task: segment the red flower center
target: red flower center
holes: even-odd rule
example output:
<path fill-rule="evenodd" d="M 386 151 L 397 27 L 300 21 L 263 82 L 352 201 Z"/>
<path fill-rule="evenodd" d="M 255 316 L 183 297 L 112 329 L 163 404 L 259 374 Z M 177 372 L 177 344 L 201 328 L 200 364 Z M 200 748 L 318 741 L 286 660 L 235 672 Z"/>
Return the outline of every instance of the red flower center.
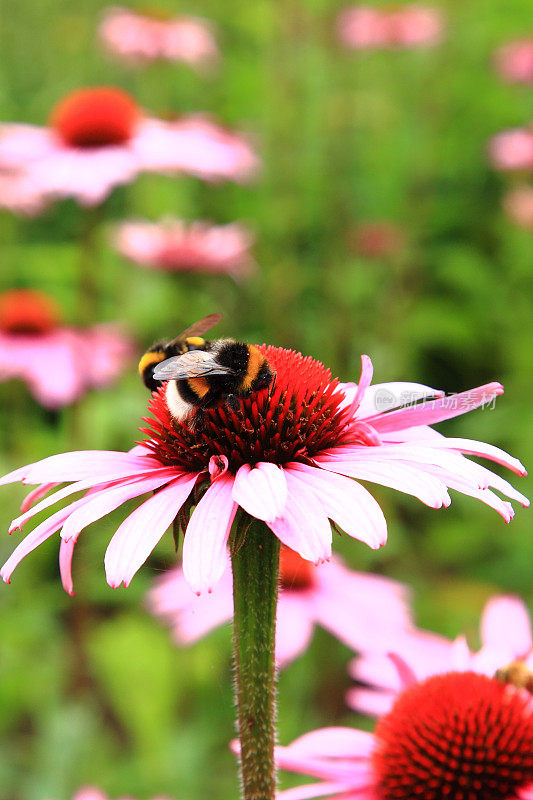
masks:
<path fill-rule="evenodd" d="M 60 100 L 51 113 L 49 123 L 67 145 L 90 148 L 124 143 L 132 137 L 135 126 L 141 116 L 139 107 L 130 95 L 123 90 L 115 87 L 98 87 L 76 90 Z"/>
<path fill-rule="evenodd" d="M 401 694 L 390 712 L 380 719 L 375 732 L 377 746 L 372 758 L 377 780 L 377 794 L 380 800 L 501 800 L 516 798 L 518 790 L 533 781 L 533 718 L 531 704 L 526 695 L 483 675 L 471 672 L 458 672 L 434 676 L 408 689 Z"/>
<path fill-rule="evenodd" d="M 141 430 L 149 435 L 151 441 L 145 443 L 162 463 L 177 466 L 188 471 L 207 470 L 211 456 L 220 454 L 228 458 L 230 472 L 236 472 L 244 463 L 253 465 L 261 461 L 283 464 L 294 460 L 306 462 L 325 449 L 358 439 L 354 428 L 348 430 L 339 407 L 344 397 L 336 379 L 332 381 L 330 372 L 321 363 L 294 351 L 263 345 L 260 348 L 276 376 L 269 388 L 255 392 L 249 397 L 239 398 L 237 412 L 224 405 L 207 410 L 203 430 L 194 430 L 186 423 L 176 422 L 169 413 L 163 388 L 153 394 L 149 407 L 155 418 L 144 418 L 150 427 Z"/>
<path fill-rule="evenodd" d="M 21 290 L 11 290 L 0 295 L 0 331 L 17 334 L 44 334 L 57 327 L 60 316 L 59 309 L 54 300 L 46 295 L 37 291 L 20 289 Z"/>
<path fill-rule="evenodd" d="M 280 582 L 282 589 L 290 591 L 302 591 L 311 588 L 314 582 L 314 567 L 311 562 L 304 560 L 299 554 L 283 545 L 280 550 Z"/>

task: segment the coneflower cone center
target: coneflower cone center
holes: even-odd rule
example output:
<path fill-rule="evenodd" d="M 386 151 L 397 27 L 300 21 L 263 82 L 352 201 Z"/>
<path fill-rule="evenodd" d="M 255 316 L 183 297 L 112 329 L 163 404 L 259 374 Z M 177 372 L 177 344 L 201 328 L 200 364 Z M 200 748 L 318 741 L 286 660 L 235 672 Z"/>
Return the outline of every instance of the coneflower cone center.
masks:
<path fill-rule="evenodd" d="M 50 115 L 50 124 L 66 144 L 74 147 L 89 148 L 123 144 L 132 137 L 135 126 L 141 115 L 140 110 L 134 99 L 125 91 L 116 87 L 97 87 L 78 90 L 69 94 L 57 103 Z"/>
<path fill-rule="evenodd" d="M 281 545 L 280 552 L 279 570 L 280 588 L 287 591 L 304 591 L 311 588 L 316 580 L 313 571 L 315 568 L 312 563 L 302 558 L 298 553 L 287 547 Z"/>
<path fill-rule="evenodd" d="M 377 745 L 373 757 L 378 800 L 509 800 L 517 797 L 518 790 L 533 781 L 533 718 L 531 702 L 525 694 L 494 679 L 472 672 L 456 672 L 432 677 L 407 689 L 401 694 L 390 712 L 380 719 L 375 732 Z"/>
<path fill-rule="evenodd" d="M 283 465 L 291 461 L 308 462 L 319 453 L 331 447 L 354 440 L 355 433 L 346 427 L 345 418 L 339 408 L 344 396 L 336 379 L 332 381 L 330 371 L 319 362 L 294 351 L 263 345 L 259 347 L 276 375 L 270 387 L 238 400 L 239 407 L 236 412 L 224 404 L 205 412 L 205 423 L 201 430 L 194 429 L 185 421 L 181 423 L 174 420 L 167 407 L 163 387 L 153 394 L 149 406 L 154 418 L 144 418 L 150 427 L 141 430 L 150 436 L 150 441 L 143 443 L 152 449 L 160 462 L 190 471 L 207 470 L 211 456 L 222 455 L 228 457 L 228 469 L 234 473 L 244 464 L 254 465 L 262 461 Z"/>
<path fill-rule="evenodd" d="M 0 297 L 0 331 L 13 334 L 27 335 L 46 334 L 58 326 L 60 315 L 59 309 L 54 300 L 48 296 L 38 291 L 22 289 L 15 289 L 3 293 Z"/>

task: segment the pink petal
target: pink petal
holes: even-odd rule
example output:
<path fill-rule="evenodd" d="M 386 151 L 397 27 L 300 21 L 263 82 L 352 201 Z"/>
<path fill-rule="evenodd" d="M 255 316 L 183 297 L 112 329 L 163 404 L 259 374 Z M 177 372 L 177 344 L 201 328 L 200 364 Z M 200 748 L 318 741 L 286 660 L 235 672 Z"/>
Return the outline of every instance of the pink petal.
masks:
<path fill-rule="evenodd" d="M 444 392 L 422 384 L 410 382 L 389 382 L 372 385 L 368 387 L 360 404 L 357 417 L 364 420 L 368 417 L 403 406 L 412 404 L 419 400 L 426 398 L 442 397 Z"/>
<path fill-rule="evenodd" d="M 374 747 L 374 735 L 368 732 L 344 727 L 326 727 L 303 735 L 290 744 L 291 751 L 296 754 L 307 757 L 341 759 L 363 759 L 369 757 Z"/>
<path fill-rule="evenodd" d="M 346 692 L 346 704 L 351 708 L 363 714 L 375 717 L 379 717 L 390 711 L 396 699 L 396 694 L 391 692 L 356 687 Z"/>
<path fill-rule="evenodd" d="M 29 534 L 25 538 L 17 547 L 5 563 L 0 571 L 0 577 L 7 583 L 9 583 L 12 572 L 22 559 L 42 543 L 59 530 L 71 512 L 86 501 L 85 497 L 73 502 L 65 508 L 58 511 L 40 524 Z"/>
<path fill-rule="evenodd" d="M 404 660 L 400 654 L 393 652 L 389 652 L 387 655 L 393 664 L 398 674 L 401 683 L 402 689 L 404 689 L 416 683 L 418 679 L 416 674 L 407 661 Z"/>
<path fill-rule="evenodd" d="M 328 517 L 338 524 L 347 534 L 364 542 L 375 550 L 386 543 L 387 535 L 386 521 L 380 506 L 366 489 L 352 480 L 325 470 L 294 462 L 287 465 L 285 469 L 300 485 L 304 485 L 313 490 Z"/>
<path fill-rule="evenodd" d="M 345 416 L 349 418 L 353 417 L 358 409 L 364 397 L 366 391 L 370 385 L 373 375 L 373 366 L 370 358 L 366 355 L 361 355 L 361 374 L 352 402 L 345 410 Z"/>
<path fill-rule="evenodd" d="M 161 463 L 152 457 L 136 455 L 119 451 L 95 450 L 69 452 L 51 456 L 42 460 L 26 466 L 15 472 L 22 477 L 24 483 L 33 484 L 51 482 L 69 482 L 96 477 L 101 477 L 102 482 L 116 478 L 145 473 L 162 467 Z M 1 483 L 13 482 L 5 479 L 10 476 L 5 476 Z M 22 479 L 18 476 L 15 480 Z"/>
<path fill-rule="evenodd" d="M 276 795 L 277 800 L 310 800 L 321 797 L 330 797 L 333 795 L 337 795 L 345 800 L 349 800 L 347 795 L 351 787 L 348 783 L 332 782 L 328 781 L 314 784 L 306 784 L 279 792 Z M 365 800 L 359 794 L 360 800 Z"/>
<path fill-rule="evenodd" d="M 50 483 L 46 484 L 43 484 L 30 492 L 28 494 L 23 501 L 21 505 L 21 511 L 24 512 L 31 508 L 32 504 L 43 496 L 51 489 L 57 486 L 57 483 Z"/>
<path fill-rule="evenodd" d="M 503 393 L 503 386 L 496 381 L 465 392 L 425 402 L 418 405 L 368 417 L 364 421 L 373 426 L 378 433 L 393 431 L 420 425 L 429 425 L 461 415 L 490 402 Z"/>
<path fill-rule="evenodd" d="M 468 439 L 458 438 L 443 438 L 437 440 L 433 439 L 424 444 L 431 447 L 441 447 L 449 449 L 456 449 L 463 453 L 480 457 L 487 458 L 508 468 L 520 475 L 527 475 L 526 469 L 520 461 L 499 448 L 486 443 Z"/>
<path fill-rule="evenodd" d="M 70 541 L 61 540 L 59 551 L 59 562 L 60 574 L 63 587 L 69 595 L 74 596 L 75 594 L 73 586 L 72 574 L 71 569 L 73 552 L 76 543 L 74 539 L 68 540 Z"/>
<path fill-rule="evenodd" d="M 80 532 L 86 527 L 114 510 L 128 500 L 139 496 L 149 491 L 153 491 L 176 477 L 176 468 L 170 468 L 166 470 L 158 470 L 158 474 L 139 480 L 130 481 L 126 484 L 113 485 L 97 491 L 84 505 L 70 515 L 63 526 L 61 536 L 64 540 L 77 539 Z"/>
<path fill-rule="evenodd" d="M 496 649 L 509 648 L 515 653 L 515 657 L 524 657 L 533 647 L 533 642 L 530 617 L 525 603 L 518 597 L 501 595 L 491 598 L 487 603 L 484 609 L 481 622 L 481 635 L 483 646 Z"/>
<path fill-rule="evenodd" d="M 332 533 L 330 525 L 321 503 L 314 492 L 309 489 L 293 476 L 289 470 L 284 470 L 288 488 L 288 499 L 282 516 L 267 524 L 283 544 L 300 554 L 302 558 L 317 563 L 329 559 L 331 552 Z"/>
<path fill-rule="evenodd" d="M 213 482 L 196 507 L 188 524 L 183 546 L 183 567 L 185 578 L 194 591 L 199 594 L 205 591 L 211 591 L 223 573 L 227 562 L 226 546 L 237 507 L 232 497 L 234 478 L 226 473 Z"/>
<path fill-rule="evenodd" d="M 117 588 L 122 582 L 127 587 L 137 571 L 150 554 L 176 516 L 189 494 L 196 481 L 197 475 L 178 477 L 147 500 L 126 518 L 112 538 L 105 554 L 105 564 L 107 580 L 110 586 Z"/>
<path fill-rule="evenodd" d="M 233 488 L 233 499 L 249 514 L 255 518 L 270 522 L 282 515 L 283 510 L 287 501 L 287 485 L 283 469 L 274 464 L 265 462 L 258 462 L 255 469 L 246 464 L 240 467 L 235 477 Z"/>
<path fill-rule="evenodd" d="M 286 592 L 282 591 L 279 596 L 277 613 L 276 632 L 276 662 L 282 668 L 304 652 L 310 644 L 314 629 L 314 623 L 307 603 L 304 597 L 295 596 L 295 593 Z"/>
<path fill-rule="evenodd" d="M 383 485 L 414 496 L 427 505 L 434 508 L 438 508 L 449 505 L 451 501 L 444 483 L 430 475 L 426 474 L 422 469 L 416 469 L 401 462 L 394 463 L 385 461 L 380 463 L 375 460 L 367 463 L 360 461 L 353 462 L 345 461 L 332 461 L 326 456 L 319 456 L 315 460 L 320 467 L 326 470 L 362 480 L 366 480 Z"/>

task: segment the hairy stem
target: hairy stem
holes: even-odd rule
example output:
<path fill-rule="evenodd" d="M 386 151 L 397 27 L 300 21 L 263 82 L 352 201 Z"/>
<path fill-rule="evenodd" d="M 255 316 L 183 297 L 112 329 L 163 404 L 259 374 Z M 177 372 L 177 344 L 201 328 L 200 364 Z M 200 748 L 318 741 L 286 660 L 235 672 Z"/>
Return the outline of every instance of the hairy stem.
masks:
<path fill-rule="evenodd" d="M 236 694 L 241 752 L 241 774 L 244 800 L 274 800 L 276 783 L 274 761 L 275 725 L 275 664 L 274 660 L 275 630 L 279 564 L 279 541 L 264 523 L 256 519 L 248 520 L 249 526 L 242 541 L 235 542 L 235 551 L 232 556 L 234 608 L 234 645 L 236 676 Z"/>

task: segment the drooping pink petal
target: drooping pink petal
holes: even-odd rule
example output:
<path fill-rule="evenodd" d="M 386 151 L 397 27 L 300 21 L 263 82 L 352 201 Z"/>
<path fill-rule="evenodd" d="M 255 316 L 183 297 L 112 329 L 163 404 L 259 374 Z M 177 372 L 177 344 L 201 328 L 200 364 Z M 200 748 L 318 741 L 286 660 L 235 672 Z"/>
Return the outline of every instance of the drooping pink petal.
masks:
<path fill-rule="evenodd" d="M 131 479 L 125 484 L 113 485 L 99 491 L 76 511 L 69 516 L 62 528 L 61 536 L 64 540 L 77 539 L 78 535 L 84 528 L 111 512 L 128 500 L 154 490 L 176 477 L 176 470 L 171 468 L 155 471 L 148 477 L 137 480 Z"/>
<path fill-rule="evenodd" d="M 304 485 L 293 476 L 289 470 L 284 470 L 288 488 L 288 497 L 282 517 L 266 522 L 282 543 L 299 554 L 302 558 L 317 563 L 329 559 L 331 555 L 332 534 L 330 524 L 321 503 L 317 498 L 315 493 Z"/>
<path fill-rule="evenodd" d="M 73 586 L 72 571 L 72 557 L 76 542 L 74 538 L 67 541 L 62 539 L 60 544 L 59 553 L 59 566 L 61 579 L 63 587 L 68 594 L 74 596 L 75 594 Z"/>
<path fill-rule="evenodd" d="M 312 489 L 320 501 L 327 516 L 349 535 L 366 543 L 375 550 L 386 543 L 387 527 L 385 518 L 379 505 L 366 489 L 352 480 L 325 470 L 294 462 L 287 465 L 285 469 L 298 483 Z"/>
<path fill-rule="evenodd" d="M 34 502 L 38 500 L 42 497 L 50 490 L 58 485 L 57 483 L 49 483 L 47 484 L 43 484 L 30 492 L 28 494 L 23 501 L 21 505 L 21 511 L 25 512 L 31 507 Z"/>
<path fill-rule="evenodd" d="M 87 501 L 84 496 L 65 508 L 58 511 L 40 524 L 23 539 L 5 563 L 0 571 L 0 576 L 6 583 L 10 582 L 11 574 L 22 559 L 59 530 L 71 512 Z"/>
<path fill-rule="evenodd" d="M 105 554 L 105 565 L 107 580 L 110 586 L 117 588 L 122 582 L 127 587 L 137 571 L 150 554 L 176 516 L 196 482 L 197 475 L 184 475 L 175 479 L 146 501 L 127 517 L 113 536 Z"/>
<path fill-rule="evenodd" d="M 205 591 L 211 591 L 223 573 L 226 563 L 226 546 L 237 506 L 232 497 L 234 477 L 224 473 L 213 482 L 196 507 L 188 524 L 183 546 L 183 568 L 185 577 L 192 589 L 199 594 Z"/>
<path fill-rule="evenodd" d="M 456 449 L 463 453 L 489 459 L 508 468 L 519 475 L 526 475 L 527 472 L 523 464 L 517 459 L 513 457 L 500 448 L 486 443 L 468 439 L 443 437 L 439 439 L 433 439 L 423 444 L 432 447 L 438 447 L 450 449 Z"/>
<path fill-rule="evenodd" d="M 374 744 L 374 738 L 371 733 L 355 729 L 343 727 L 326 727 L 308 733 L 301 736 L 290 745 L 291 750 L 301 756 L 311 758 L 352 759 L 356 760 L 366 758 L 371 754 Z"/>
<path fill-rule="evenodd" d="M 345 800 L 352 800 L 353 796 L 350 791 L 351 787 L 348 783 L 336 782 L 329 781 L 320 783 L 306 784 L 279 792 L 276 795 L 277 800 L 313 800 L 314 798 L 329 797 L 337 795 Z M 357 800 L 367 800 L 367 794 L 363 795 L 357 792 Z M 375 796 L 368 795 L 369 800 L 375 800 Z"/>
<path fill-rule="evenodd" d="M 306 599 L 301 597 L 297 593 L 283 592 L 279 595 L 277 614 L 275 655 L 277 664 L 282 668 L 301 654 L 305 652 L 311 640 L 314 628 L 313 621 L 311 617 Z"/>
<path fill-rule="evenodd" d="M 398 430 L 412 426 L 429 425 L 461 415 L 491 402 L 504 391 L 503 386 L 495 381 L 488 384 L 457 394 L 421 403 L 417 405 L 399 409 L 365 418 L 365 422 L 371 424 L 379 433 Z"/>
<path fill-rule="evenodd" d="M 501 595 L 491 598 L 487 603 L 484 609 L 481 621 L 481 638 L 484 647 L 491 647 L 498 648 L 507 647 L 512 650 L 517 658 L 526 655 L 533 647 L 531 623 L 528 611 L 523 601 L 517 597 Z"/>
<path fill-rule="evenodd" d="M 391 691 L 367 689 L 358 686 L 347 691 L 345 698 L 347 705 L 362 714 L 374 717 L 379 717 L 388 712 L 391 708 L 396 698 L 396 694 Z"/>
<path fill-rule="evenodd" d="M 247 513 L 256 518 L 266 521 L 272 521 L 282 515 L 287 499 L 287 485 L 284 471 L 277 465 L 265 462 L 260 462 L 252 469 L 247 463 L 240 467 L 235 477 L 233 488 L 233 498 Z"/>

